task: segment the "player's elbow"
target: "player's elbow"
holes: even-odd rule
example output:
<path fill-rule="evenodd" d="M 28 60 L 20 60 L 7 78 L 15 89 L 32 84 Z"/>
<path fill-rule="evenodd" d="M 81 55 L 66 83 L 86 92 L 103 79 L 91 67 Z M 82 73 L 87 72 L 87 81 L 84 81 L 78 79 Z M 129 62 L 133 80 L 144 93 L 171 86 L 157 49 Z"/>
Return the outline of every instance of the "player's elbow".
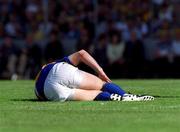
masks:
<path fill-rule="evenodd" d="M 86 55 L 87 53 L 87 51 L 86 51 L 83 49 L 78 52 L 80 57 L 82 57 Z"/>

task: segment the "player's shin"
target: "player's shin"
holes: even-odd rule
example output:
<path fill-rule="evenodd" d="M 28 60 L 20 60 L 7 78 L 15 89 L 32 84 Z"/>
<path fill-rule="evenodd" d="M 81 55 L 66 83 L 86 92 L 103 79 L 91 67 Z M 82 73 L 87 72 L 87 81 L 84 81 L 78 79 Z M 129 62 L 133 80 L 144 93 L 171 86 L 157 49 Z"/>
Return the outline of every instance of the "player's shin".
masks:
<path fill-rule="evenodd" d="M 126 92 L 122 89 L 121 88 L 121 87 L 113 83 L 105 83 L 102 88 L 101 90 L 105 92 L 107 92 L 111 94 L 117 94 L 123 96 Z"/>
<path fill-rule="evenodd" d="M 111 94 L 107 92 L 102 92 L 98 94 L 94 100 L 97 101 L 121 101 L 122 100 L 122 96 L 117 94 Z"/>

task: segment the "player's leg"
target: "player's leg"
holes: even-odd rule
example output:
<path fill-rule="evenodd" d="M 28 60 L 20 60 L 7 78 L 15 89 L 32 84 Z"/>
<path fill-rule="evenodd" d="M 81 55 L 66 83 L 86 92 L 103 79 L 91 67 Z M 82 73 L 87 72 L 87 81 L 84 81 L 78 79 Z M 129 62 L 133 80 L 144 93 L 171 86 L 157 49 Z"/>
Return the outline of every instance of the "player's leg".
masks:
<path fill-rule="evenodd" d="M 82 70 L 78 70 L 77 73 L 78 74 L 74 76 L 76 76 L 80 78 L 81 78 L 81 80 L 78 87 L 79 89 L 90 90 L 101 90 L 103 86 L 105 83 L 105 82 L 101 80 L 101 79 L 94 75 L 83 71 Z"/>
<path fill-rule="evenodd" d="M 121 87 L 113 83 L 108 83 L 104 82 L 99 78 L 89 73 L 79 70 L 78 69 L 78 73 L 75 76 L 75 78 L 79 78 L 77 80 L 81 79 L 80 80 L 82 81 L 77 81 L 79 85 L 77 85 L 79 89 L 76 89 L 75 92 L 74 100 L 91 100 L 106 101 L 110 100 L 127 101 L 138 101 L 147 100 L 151 100 L 155 99 L 151 96 L 139 96 L 131 94 L 127 94 Z M 75 80 L 74 82 L 76 82 Z"/>
<path fill-rule="evenodd" d="M 44 92 L 47 99 L 53 101 L 65 101 L 69 100 L 78 101 L 91 101 L 95 100 L 100 101 L 107 101 L 111 100 L 111 94 L 107 92 L 103 92 L 99 90 L 89 90 L 77 89 L 73 89 L 68 87 L 55 82 L 46 81 L 45 84 Z"/>
<path fill-rule="evenodd" d="M 85 101 L 94 101 L 92 100 L 97 101 L 111 101 L 113 100 L 120 101 L 122 100 L 122 96 L 121 96 L 117 94 L 110 94 L 110 93 L 97 90 L 89 90 L 77 89 L 73 89 L 75 90 L 70 100 Z"/>
<path fill-rule="evenodd" d="M 154 98 L 150 96 L 143 96 L 139 97 L 135 95 L 131 95 L 121 96 L 117 94 L 111 94 L 107 92 L 105 92 L 98 90 L 91 90 L 75 89 L 69 88 L 66 86 L 56 83 L 52 83 L 47 81 L 45 84 L 44 92 L 47 99 L 53 101 L 65 101 L 69 100 L 78 101 L 94 101 L 92 100 L 99 101 L 109 101 L 113 100 L 120 101 L 136 101 L 149 100 L 153 100 Z"/>
<path fill-rule="evenodd" d="M 107 83 L 103 81 L 99 78 L 96 76 L 86 72 L 79 70 L 77 71 L 80 72 L 76 74 L 78 75 L 74 75 L 78 77 L 76 78 L 82 78 L 79 84 L 79 87 L 77 88 L 88 90 L 88 89 L 91 90 L 100 90 L 105 92 L 109 92 L 111 94 L 118 94 L 122 96 L 126 93 L 125 91 L 120 88 L 121 87 L 113 83 Z"/>
<path fill-rule="evenodd" d="M 103 91 L 95 90 L 88 90 L 78 89 L 74 89 L 75 92 L 74 93 L 72 97 L 71 96 L 71 100 L 82 101 L 91 101 L 95 99 L 97 95 L 101 93 Z"/>

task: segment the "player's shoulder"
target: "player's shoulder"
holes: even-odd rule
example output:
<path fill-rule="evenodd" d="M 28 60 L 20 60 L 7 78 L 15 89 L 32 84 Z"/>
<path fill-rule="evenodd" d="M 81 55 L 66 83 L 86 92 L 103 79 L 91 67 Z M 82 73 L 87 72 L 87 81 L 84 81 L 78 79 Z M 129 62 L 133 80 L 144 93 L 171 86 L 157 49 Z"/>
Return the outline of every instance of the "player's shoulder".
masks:
<path fill-rule="evenodd" d="M 55 61 L 58 63 L 59 62 L 65 62 L 72 65 L 71 60 L 70 62 L 69 56 L 66 56 L 61 59 Z"/>

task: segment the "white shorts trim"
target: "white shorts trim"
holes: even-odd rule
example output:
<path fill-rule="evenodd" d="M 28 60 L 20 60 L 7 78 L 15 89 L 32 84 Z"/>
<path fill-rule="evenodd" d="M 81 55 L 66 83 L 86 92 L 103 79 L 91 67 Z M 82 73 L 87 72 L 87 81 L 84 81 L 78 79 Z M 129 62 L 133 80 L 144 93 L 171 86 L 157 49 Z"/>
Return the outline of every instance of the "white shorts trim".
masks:
<path fill-rule="evenodd" d="M 80 85 L 82 80 L 82 75 L 81 71 L 77 68 L 67 63 L 63 62 L 62 62 L 54 65 L 52 69 L 50 71 L 45 81 L 44 88 L 44 92 L 46 97 L 50 100 L 59 101 L 72 100 L 72 98 L 74 94 L 75 90 L 73 89 L 78 88 L 79 88 Z"/>

